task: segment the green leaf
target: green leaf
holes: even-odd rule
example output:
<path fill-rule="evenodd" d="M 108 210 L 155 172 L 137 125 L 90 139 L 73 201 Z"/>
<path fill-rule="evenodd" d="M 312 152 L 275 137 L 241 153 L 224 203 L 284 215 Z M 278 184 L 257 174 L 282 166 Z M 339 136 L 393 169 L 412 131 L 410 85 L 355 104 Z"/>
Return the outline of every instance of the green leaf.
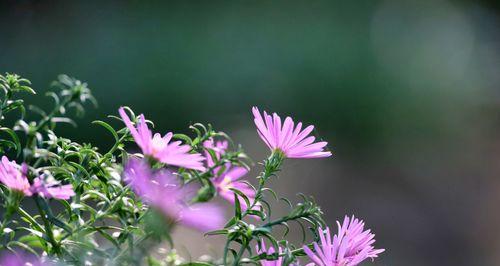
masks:
<path fill-rule="evenodd" d="M 4 127 L 1 127 L 0 130 L 6 133 L 10 136 L 14 143 L 16 147 L 17 155 L 18 157 L 20 154 L 22 149 L 21 148 L 20 140 L 19 139 L 17 135 L 12 129 Z"/>
<path fill-rule="evenodd" d="M 247 208 L 250 208 L 251 204 L 250 201 L 246 195 L 242 192 L 241 191 L 234 188 L 231 188 L 229 189 L 235 193 L 235 197 L 238 198 L 238 196 L 242 197 L 246 204 Z"/>
<path fill-rule="evenodd" d="M 0 147 L 4 147 L 8 149 L 12 149 L 11 148 L 15 150 L 17 149 L 16 144 L 14 142 L 7 140 L 0 139 Z"/>
<path fill-rule="evenodd" d="M 100 233 L 100 235 L 107 239 L 110 242 L 117 248 L 120 248 L 120 244 L 110 235 L 106 232 L 100 228 L 95 227 L 95 230 Z"/>
<path fill-rule="evenodd" d="M 301 228 L 302 238 L 302 242 L 303 244 L 306 240 L 306 230 L 303 224 L 298 220 L 293 220 L 298 223 Z"/>
<path fill-rule="evenodd" d="M 119 137 L 117 133 L 113 127 L 107 123 L 103 121 L 99 120 L 95 120 L 97 121 L 93 121 L 92 124 L 100 125 L 101 126 L 108 130 L 113 136 L 115 140 L 115 142 L 117 142 L 119 141 Z"/>
<path fill-rule="evenodd" d="M 204 234 L 205 236 L 214 235 L 224 235 L 228 233 L 230 231 L 226 229 L 221 229 L 219 230 L 211 231 Z"/>
<path fill-rule="evenodd" d="M 25 230 L 29 232 L 33 235 L 44 239 L 44 240 L 48 242 L 50 240 L 44 232 L 40 231 L 25 227 L 19 227 L 15 229 L 17 230 L 17 229 L 21 230 Z"/>
<path fill-rule="evenodd" d="M 184 134 L 175 134 L 174 133 L 173 138 L 183 140 L 188 144 L 191 145 L 192 143 L 192 139 L 188 136 Z"/>
<path fill-rule="evenodd" d="M 246 211 L 247 215 L 251 215 L 258 216 L 258 217 L 262 219 L 260 220 L 265 220 L 266 216 L 262 211 L 250 209 Z"/>
<path fill-rule="evenodd" d="M 225 224 L 224 228 L 228 228 L 236 224 L 237 223 L 237 219 L 238 218 L 234 217 L 232 219 Z"/>
<path fill-rule="evenodd" d="M 98 191 L 94 190 L 87 190 L 82 198 L 88 195 L 88 196 L 92 196 L 94 197 L 102 200 L 109 204 L 110 204 L 110 202 L 108 198 L 105 195 Z"/>
<path fill-rule="evenodd" d="M 31 246 L 35 244 L 31 243 L 28 245 L 19 241 L 10 241 L 8 244 L 9 247 L 16 246 L 21 248 L 33 254 L 34 255 L 38 256 L 38 254 Z M 38 245 L 32 246 L 34 247 L 42 248 L 42 245 L 38 244 L 40 245 Z"/>
<path fill-rule="evenodd" d="M 235 217 L 239 220 L 241 220 L 242 216 L 242 213 L 239 198 L 238 200 L 238 196 L 235 192 L 234 196 L 235 200 Z"/>
<path fill-rule="evenodd" d="M 216 162 L 220 159 L 218 159 L 216 154 L 214 150 L 212 149 L 205 149 L 209 154 L 213 162 Z"/>
<path fill-rule="evenodd" d="M 65 223 L 54 216 L 50 207 L 45 200 L 39 197 L 36 198 L 36 199 L 40 204 L 41 208 L 43 209 L 47 216 L 47 219 L 55 225 L 63 229 L 67 232 L 71 234 L 72 232 L 72 230 L 70 226 Z"/>
<path fill-rule="evenodd" d="M 31 88 L 27 86 L 18 86 L 17 88 L 18 90 L 27 92 L 32 94 L 36 94 L 36 92 Z"/>
<path fill-rule="evenodd" d="M 75 123 L 72 119 L 65 117 L 53 117 L 50 121 L 53 123 L 66 123 L 72 125 L 73 127 L 77 127 L 76 121 Z"/>
<path fill-rule="evenodd" d="M 260 198 L 259 203 L 260 203 L 266 206 L 265 207 L 267 207 L 267 213 L 268 218 L 270 218 L 272 214 L 271 206 L 268 202 L 267 200 L 261 199 Z M 261 211 L 265 212 L 266 210 L 264 207 L 265 206 L 261 206 Z"/>
<path fill-rule="evenodd" d="M 40 224 L 30 215 L 23 209 L 22 208 L 18 208 L 18 211 L 24 221 L 26 221 L 32 227 L 39 231 L 44 232 L 44 230 Z"/>
<path fill-rule="evenodd" d="M 30 246 L 31 247 L 38 248 L 42 248 L 43 246 L 41 242 L 40 243 L 40 238 L 34 235 L 29 234 L 31 235 L 26 235 L 19 238 L 18 241 L 26 244 Z"/>

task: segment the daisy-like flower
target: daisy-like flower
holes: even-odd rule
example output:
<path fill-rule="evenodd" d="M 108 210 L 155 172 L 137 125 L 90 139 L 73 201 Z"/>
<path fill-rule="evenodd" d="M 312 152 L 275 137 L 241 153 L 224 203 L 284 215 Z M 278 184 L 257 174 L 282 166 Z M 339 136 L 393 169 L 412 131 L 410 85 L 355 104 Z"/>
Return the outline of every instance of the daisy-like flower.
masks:
<path fill-rule="evenodd" d="M 162 137 L 159 133 L 152 134 L 152 132 L 148 127 L 143 113 L 140 116 L 135 128 L 122 106 L 119 110 L 119 114 L 130 131 L 135 141 L 142 151 L 144 155 L 150 156 L 161 162 L 171 165 L 197 170 L 204 171 L 203 161 L 206 159 L 201 154 L 197 153 L 190 153 L 191 149 L 190 145 L 182 145 L 181 141 L 170 142 L 173 136 L 173 132 L 169 132 Z"/>
<path fill-rule="evenodd" d="M 216 156 L 217 160 L 219 160 L 221 156 L 221 155 L 225 153 L 228 147 L 228 141 L 224 140 L 225 141 L 215 141 L 212 139 L 211 139 L 204 141 L 203 146 L 206 148 L 213 150 Z M 205 155 L 208 168 L 209 167 L 213 167 L 215 164 L 212 157 L 207 151 L 205 151 Z"/>
<path fill-rule="evenodd" d="M 243 167 L 232 167 L 228 163 L 226 170 L 221 174 L 214 179 L 213 178 L 213 183 L 217 190 L 218 195 L 230 202 L 234 204 L 235 203 L 234 192 L 229 189 L 233 188 L 240 191 L 246 195 L 252 205 L 255 200 L 255 192 L 247 183 L 241 182 L 241 178 L 248 173 L 247 169 Z M 243 199 L 238 195 L 242 209 L 245 210 L 249 207 Z"/>
<path fill-rule="evenodd" d="M 233 166 L 229 163 L 225 163 L 225 170 L 220 174 L 221 167 L 217 167 L 213 169 L 213 173 L 216 177 L 213 179 L 213 183 L 217 190 L 218 195 L 230 202 L 234 204 L 235 203 L 234 192 L 229 189 L 233 188 L 243 192 L 248 198 L 251 204 L 255 201 L 255 191 L 246 183 L 242 182 L 241 178 L 247 174 L 248 170 L 243 167 Z M 212 138 L 203 143 L 204 147 L 213 150 L 218 161 L 228 148 L 228 141 L 214 141 Z M 213 167 L 215 163 L 209 153 L 205 152 L 208 167 Z M 245 210 L 249 207 L 246 203 L 243 198 L 239 197 L 239 199 L 242 209 Z"/>
<path fill-rule="evenodd" d="M 38 193 L 40 196 L 48 199 L 51 198 L 66 200 L 70 199 L 75 193 L 71 184 L 63 185 L 59 185 L 61 184 L 51 176 L 43 175 L 34 179 L 33 184 L 31 189 L 33 193 Z"/>
<path fill-rule="evenodd" d="M 275 250 L 272 246 L 268 249 L 266 249 L 266 246 L 264 241 L 262 239 L 260 246 L 259 248 L 259 245 L 254 246 L 258 254 L 265 254 L 270 255 L 277 252 Z M 277 260 L 261 260 L 260 262 L 262 266 L 282 266 L 283 262 L 283 258 L 279 256 Z M 281 247 L 279 247 L 278 253 L 281 253 L 282 251 Z"/>
<path fill-rule="evenodd" d="M 266 246 L 264 241 L 262 239 L 260 247 L 257 244 L 255 248 L 258 254 L 263 254 L 272 255 L 270 254 L 276 253 L 274 247 L 271 246 L 270 248 L 266 250 Z M 274 260 L 261 260 L 260 262 L 261 266 L 280 266 L 284 265 L 283 262 L 283 257 L 278 257 L 278 259 Z M 282 251 L 281 247 L 278 248 L 278 253 L 281 253 Z M 298 264 L 288 264 L 286 265 L 293 266 L 298 266 Z"/>
<path fill-rule="evenodd" d="M 384 249 L 375 249 L 373 245 L 375 243 L 374 234 L 369 230 L 364 230 L 364 222 L 352 216 L 351 218 L 345 216 L 342 226 L 337 220 L 338 229 L 338 233 L 331 238 L 330 231 L 327 227 L 324 233 L 322 228 L 317 229 L 320 237 L 321 247 L 317 243 L 313 243 L 315 252 L 306 246 L 303 247 L 304 251 L 313 262 L 305 266 L 311 266 L 315 265 L 322 266 L 354 266 L 359 264 L 368 258 L 372 259 L 377 258 L 379 254 L 385 251 Z"/>
<path fill-rule="evenodd" d="M 6 156 L 2 156 L 0 164 L 0 182 L 1 182 L 12 190 L 20 192 L 26 196 L 31 196 L 32 194 L 30 187 L 30 184 L 26 176 L 28 170 L 27 165 L 23 163 L 21 167 L 14 161 L 9 161 Z"/>
<path fill-rule="evenodd" d="M 302 123 L 300 122 L 295 125 L 291 117 L 286 117 L 282 125 L 281 118 L 275 113 L 271 116 L 264 111 L 262 117 L 258 107 L 253 107 L 252 110 L 254 116 L 254 120 L 260 137 L 273 152 L 276 151 L 283 153 L 288 158 L 315 158 L 328 157 L 332 155 L 330 151 L 324 151 L 324 148 L 327 144 L 327 142 L 318 142 L 314 143 L 315 137 L 309 135 L 315 127 L 311 125 L 302 130 Z"/>
<path fill-rule="evenodd" d="M 71 185 L 61 185 L 51 177 L 46 180 L 39 177 L 35 178 L 31 186 L 26 176 L 28 169 L 26 164 L 23 163 L 20 167 L 15 161 L 9 161 L 7 157 L 3 155 L 0 165 L 0 182 L 1 182 L 12 190 L 20 192 L 26 196 L 30 196 L 36 194 L 46 198 L 53 198 L 66 200 L 75 195 Z"/>
<path fill-rule="evenodd" d="M 222 211 L 218 206 L 208 203 L 203 203 L 188 205 L 187 202 L 190 192 L 187 188 L 180 185 L 176 178 L 171 172 L 164 170 L 153 172 L 145 162 L 135 159 L 131 159 L 127 165 L 124 174 L 124 179 L 143 200 L 152 206 L 158 209 L 166 216 L 176 222 L 204 231 L 208 231 L 223 227 L 224 223 L 224 217 Z"/>

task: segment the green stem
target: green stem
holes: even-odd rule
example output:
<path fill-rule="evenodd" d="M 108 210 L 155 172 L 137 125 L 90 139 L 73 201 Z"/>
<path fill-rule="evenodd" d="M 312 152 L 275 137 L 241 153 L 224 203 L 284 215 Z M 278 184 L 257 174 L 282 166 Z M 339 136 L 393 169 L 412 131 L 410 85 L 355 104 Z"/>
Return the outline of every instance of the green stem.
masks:
<path fill-rule="evenodd" d="M 104 155 L 103 156 L 99 161 L 98 165 L 102 164 L 102 163 L 105 159 L 106 158 L 114 153 L 121 143 L 123 143 L 123 142 L 128 135 L 129 134 L 124 134 L 119 140 L 115 142 L 115 143 L 109 151 Z"/>
<path fill-rule="evenodd" d="M 242 213 L 242 219 L 248 215 L 249 211 L 253 209 L 258 203 L 262 197 L 262 192 L 265 186 L 266 181 L 277 172 L 280 170 L 282 164 L 284 159 L 284 155 L 280 152 L 274 151 L 268 159 L 265 160 L 264 165 L 264 170 L 258 178 L 259 180 L 259 184 L 256 193 L 254 202 L 251 205 L 246 211 Z"/>
<path fill-rule="evenodd" d="M 259 180 L 259 184 L 256 193 L 254 202 L 248 207 L 246 211 L 242 213 L 242 219 L 248 215 L 250 210 L 252 210 L 260 201 L 262 197 L 263 190 L 265 186 L 266 181 L 278 172 L 280 169 L 285 157 L 283 153 L 279 151 L 274 151 L 269 158 L 264 161 L 264 171 L 257 177 Z M 232 265 L 238 266 L 245 249 L 248 247 L 248 241 L 245 241 L 242 245 Z M 227 250 L 228 244 L 231 242 L 228 238 L 228 243 L 226 244 L 226 248 L 224 254 L 224 265 L 227 265 Z"/>
<path fill-rule="evenodd" d="M 229 246 L 231 242 L 231 239 L 227 239 L 224 249 L 223 260 L 223 265 L 227 265 L 227 257 L 229 249 Z"/>
<path fill-rule="evenodd" d="M 130 250 L 135 246 L 139 247 L 147 240 L 152 236 L 153 236 L 153 233 L 149 233 L 140 238 L 134 243 L 133 242 L 129 244 L 128 248 L 126 248 L 122 249 L 120 253 L 112 260 L 116 263 L 119 263 L 125 255 L 130 254 L 128 255 L 133 255 L 133 250 Z M 112 264 L 115 265 L 120 265 L 118 264 Z"/>
<path fill-rule="evenodd" d="M 60 112 L 61 108 L 66 108 L 67 106 L 71 101 L 71 97 L 69 97 L 65 99 L 51 111 L 51 113 L 42 119 L 38 124 L 35 130 L 35 132 L 37 132 L 44 126 L 49 122 L 50 122 L 53 117 Z"/>
<path fill-rule="evenodd" d="M 7 209 L 3 218 L 3 219 L 2 223 L 0 227 L 0 234 L 2 234 L 3 236 L 4 230 L 9 223 L 10 223 L 10 219 L 14 213 L 15 211 L 15 207 L 11 205 L 10 204 L 7 208 Z"/>
<path fill-rule="evenodd" d="M 53 248 L 53 252 L 58 255 L 62 254 L 61 253 L 60 246 L 55 239 L 52 230 L 51 225 L 48 219 L 47 220 L 47 215 L 43 209 L 40 204 L 40 200 L 42 200 L 38 197 L 34 197 L 34 200 L 41 217 L 44 224 L 45 230 L 45 232 Z"/>
<path fill-rule="evenodd" d="M 244 254 L 245 250 L 248 246 L 248 242 L 246 241 L 245 240 L 245 244 L 241 245 L 240 250 L 239 250 L 235 259 L 233 263 L 233 266 L 238 266 L 242 256 Z"/>
<path fill-rule="evenodd" d="M 10 190 L 12 191 L 7 192 L 5 196 L 6 196 L 6 208 L 0 228 L 0 234 L 3 235 L 4 231 L 5 228 L 10 224 L 12 215 L 14 214 L 19 207 L 21 199 L 22 199 L 23 195 L 22 193 L 14 190 Z M 0 190 L 0 193 L 4 193 L 5 191 Z"/>
<path fill-rule="evenodd" d="M 311 214 L 307 213 L 301 213 L 301 214 L 293 216 L 286 216 L 281 218 L 267 223 L 262 226 L 263 227 L 271 227 L 276 225 L 281 224 L 288 221 L 295 220 L 305 217 L 309 216 Z"/>
<path fill-rule="evenodd" d="M 33 157 L 33 154 L 36 147 L 35 146 L 35 142 L 34 142 L 37 131 L 38 132 L 55 116 L 60 112 L 61 108 L 66 108 L 67 106 L 71 101 L 71 97 L 69 97 L 65 99 L 60 103 L 52 110 L 50 114 L 40 120 L 34 130 L 30 130 L 30 131 L 27 137 L 26 146 L 27 149 L 31 149 L 31 154 L 30 152 L 27 156 L 25 153 L 25 162 L 29 163 Z"/>
<path fill-rule="evenodd" d="M 36 228 L 37 230 L 42 231 L 42 228 L 40 224 L 30 215 L 25 210 L 20 207 L 18 209 L 18 213 L 27 220 L 28 220 L 31 225 L 32 226 Z"/>

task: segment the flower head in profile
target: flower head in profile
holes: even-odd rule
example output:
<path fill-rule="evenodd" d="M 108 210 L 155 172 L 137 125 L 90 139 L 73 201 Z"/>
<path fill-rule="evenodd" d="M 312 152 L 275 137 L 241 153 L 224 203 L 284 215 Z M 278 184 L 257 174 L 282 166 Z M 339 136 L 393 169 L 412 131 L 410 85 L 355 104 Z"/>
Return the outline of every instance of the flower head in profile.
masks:
<path fill-rule="evenodd" d="M 221 141 L 216 141 L 211 138 L 211 139 L 207 140 L 202 144 L 205 148 L 213 150 L 218 161 L 224 153 L 225 153 L 228 148 L 228 141 L 225 140 Z M 205 151 L 205 155 L 208 167 L 212 167 L 216 164 L 215 163 L 213 159 L 207 151 Z"/>
<path fill-rule="evenodd" d="M 266 246 L 264 241 L 262 239 L 260 246 L 260 248 L 257 244 L 255 248 L 258 255 L 263 254 L 271 255 L 277 252 L 275 250 L 272 246 L 270 248 L 266 250 Z M 261 260 L 260 263 L 263 266 L 281 266 L 285 265 L 284 262 L 282 255 L 275 260 Z M 282 253 L 282 251 L 281 247 L 278 247 L 278 249 L 277 253 Z M 298 266 L 298 264 L 286 264 L 286 265 L 293 266 Z"/>
<path fill-rule="evenodd" d="M 263 254 L 271 255 L 277 252 L 275 250 L 272 246 L 268 249 L 266 249 L 266 246 L 264 241 L 262 239 L 260 246 L 260 248 L 257 244 L 255 248 L 258 255 Z M 283 262 L 283 258 L 282 257 L 278 257 L 278 259 L 274 260 L 264 260 L 260 261 L 261 265 L 264 266 L 282 266 Z M 282 251 L 281 247 L 279 247 L 278 253 L 281 253 Z"/>
<path fill-rule="evenodd" d="M 0 164 L 0 182 L 12 190 L 20 192 L 26 196 L 31 196 L 32 194 L 30 187 L 30 184 L 26 176 L 28 170 L 27 165 L 23 163 L 22 166 L 18 165 L 15 161 L 9 161 L 6 156 L 2 156 Z"/>
<path fill-rule="evenodd" d="M 191 191 L 187 188 L 181 186 L 174 175 L 171 172 L 164 170 L 153 172 L 145 162 L 135 159 L 131 159 L 125 168 L 124 177 L 125 181 L 130 184 L 135 193 L 141 197 L 147 203 L 161 211 L 164 215 L 173 220 L 182 224 L 204 231 L 208 231 L 222 227 L 224 224 L 224 217 L 221 209 L 213 204 L 207 203 L 202 203 L 187 205 Z"/>
<path fill-rule="evenodd" d="M 230 189 L 236 189 L 242 192 L 249 200 L 251 205 L 255 200 L 255 193 L 254 189 L 250 187 L 247 183 L 242 182 L 240 179 L 249 172 L 245 167 L 235 167 L 228 164 L 225 171 L 214 179 L 213 178 L 213 183 L 217 190 L 217 192 L 221 197 L 234 204 L 235 202 L 235 193 Z M 249 207 L 241 196 L 238 196 L 242 209 L 245 210 Z"/>
<path fill-rule="evenodd" d="M 328 157 L 332 155 L 330 151 L 324 151 L 324 148 L 327 144 L 327 142 L 315 142 L 315 137 L 309 135 L 315 127 L 311 125 L 302 130 L 302 123 L 300 122 L 295 125 L 291 117 L 286 117 L 283 123 L 280 117 L 275 113 L 271 116 L 264 111 L 262 116 L 258 108 L 253 106 L 252 110 L 254 117 L 254 121 L 256 125 L 259 135 L 266 144 L 273 152 L 276 151 L 283 153 L 288 158 L 315 158 Z"/>
<path fill-rule="evenodd" d="M 177 141 L 171 142 L 173 136 L 173 132 L 169 132 L 162 137 L 159 133 L 152 134 L 152 132 L 148 127 L 144 115 L 140 115 L 136 126 L 133 125 L 124 108 L 122 106 L 119 110 L 120 115 L 127 127 L 130 131 L 135 141 L 142 151 L 144 155 L 150 156 L 161 162 L 171 165 L 197 170 L 204 171 L 203 161 L 206 159 L 201 154 L 197 153 L 190 153 L 191 149 L 190 145 L 182 145 L 182 141 Z"/>
<path fill-rule="evenodd" d="M 66 185 L 62 185 L 51 176 L 44 174 L 43 175 L 34 179 L 33 184 L 31 189 L 33 193 L 37 193 L 42 197 L 47 198 L 52 198 L 66 200 L 70 199 L 71 197 L 75 195 L 72 185 L 68 184 Z"/>
<path fill-rule="evenodd" d="M 321 247 L 317 243 L 313 243 L 315 252 L 306 246 L 303 247 L 304 251 L 313 262 L 305 266 L 311 266 L 315 265 L 322 266 L 354 266 L 359 264 L 368 258 L 372 259 L 377 258 L 379 254 L 385 251 L 384 249 L 375 249 L 373 245 L 375 242 L 374 235 L 368 230 L 364 230 L 364 222 L 352 216 L 351 218 L 345 216 L 342 226 L 338 221 L 338 233 L 331 238 L 329 227 L 323 232 L 322 228 L 317 229 L 320 237 Z"/>
<path fill-rule="evenodd" d="M 246 183 L 242 182 L 241 178 L 249 172 L 245 167 L 233 166 L 229 163 L 226 163 L 223 170 L 222 166 L 214 168 L 212 171 L 215 177 L 213 183 L 217 190 L 218 195 L 230 202 L 234 204 L 235 202 L 235 193 L 230 189 L 237 189 L 246 195 L 252 205 L 255 199 L 255 191 Z M 225 153 L 228 147 L 228 141 L 214 141 L 212 138 L 203 143 L 204 147 L 213 151 L 217 160 L 220 160 L 221 156 Z M 207 165 L 209 167 L 216 165 L 209 153 L 206 151 Z M 248 207 L 244 199 L 239 196 L 239 201 L 243 210 L 246 210 Z"/>

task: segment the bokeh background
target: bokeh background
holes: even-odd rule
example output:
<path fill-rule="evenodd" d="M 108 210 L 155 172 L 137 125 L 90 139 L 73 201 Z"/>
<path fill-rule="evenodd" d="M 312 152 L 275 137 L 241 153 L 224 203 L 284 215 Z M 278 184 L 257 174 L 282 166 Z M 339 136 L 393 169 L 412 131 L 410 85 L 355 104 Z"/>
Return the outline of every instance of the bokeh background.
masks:
<path fill-rule="evenodd" d="M 289 160 L 280 176 L 271 186 L 281 194 L 293 199 L 298 191 L 314 196 L 322 207 L 331 226 L 346 213 L 362 217 L 377 235 L 377 246 L 388 249 L 373 265 L 500 265 L 499 203 L 500 194 L 500 5 L 495 1 L 392 1 L 206 1 L 202 2 L 100 1 L 0 1 L 0 72 L 16 72 L 30 79 L 40 94 L 47 90 L 51 81 L 62 72 L 88 82 L 100 104 L 98 109 L 90 108 L 76 129 L 68 126 L 60 129 L 71 138 L 106 148 L 110 144 L 105 131 L 89 122 L 116 113 L 119 105 L 128 105 L 155 121 L 158 130 L 188 133 L 187 126 L 193 122 L 211 123 L 218 129 L 226 132 L 245 147 L 249 155 L 257 161 L 265 157 L 268 151 L 255 132 L 250 110 L 253 105 L 315 125 L 317 135 L 329 142 L 335 157 L 321 160 Z M 199 233 L 181 229 L 175 237 L 196 256 L 208 250 L 218 250 L 217 240 L 202 240 Z M 34 97 L 30 103 L 49 108 L 50 98 Z"/>

